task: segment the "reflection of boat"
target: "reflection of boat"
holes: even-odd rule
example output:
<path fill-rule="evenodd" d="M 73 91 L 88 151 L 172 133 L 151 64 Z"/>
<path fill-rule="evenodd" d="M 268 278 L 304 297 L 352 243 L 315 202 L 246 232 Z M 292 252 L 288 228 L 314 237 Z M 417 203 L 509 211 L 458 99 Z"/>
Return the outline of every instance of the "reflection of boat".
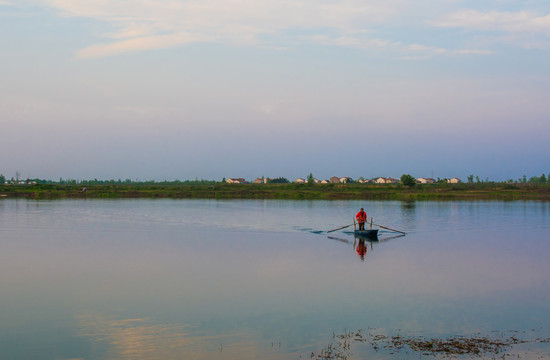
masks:
<path fill-rule="evenodd" d="M 377 238 L 378 234 L 378 229 L 368 229 L 366 230 L 355 230 L 354 232 L 355 236 L 359 237 L 360 238 L 368 238 L 373 239 Z"/>

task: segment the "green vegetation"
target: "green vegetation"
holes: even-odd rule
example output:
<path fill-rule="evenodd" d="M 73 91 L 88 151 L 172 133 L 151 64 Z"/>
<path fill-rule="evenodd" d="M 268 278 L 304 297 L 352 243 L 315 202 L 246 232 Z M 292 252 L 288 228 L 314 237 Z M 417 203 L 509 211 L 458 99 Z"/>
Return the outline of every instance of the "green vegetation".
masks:
<path fill-rule="evenodd" d="M 412 187 L 416 185 L 416 179 L 412 176 L 408 174 L 403 174 L 400 179 L 402 184 L 409 187 Z"/>
<path fill-rule="evenodd" d="M 269 177 L 267 180 L 267 182 L 271 184 L 287 184 L 291 182 L 287 179 L 283 177 L 279 177 L 279 178 L 270 179 Z"/>
<path fill-rule="evenodd" d="M 114 181 L 81 182 L 80 184 L 40 183 L 32 185 L 0 185 L 0 198 L 19 197 L 38 199 L 69 198 L 201 198 L 224 199 L 297 199 L 320 200 L 354 199 L 367 200 L 534 200 L 550 201 L 550 183 L 495 183 L 487 182 L 450 184 L 446 183 L 426 184 L 417 184 L 411 187 L 400 184 L 362 184 L 358 183 L 344 184 L 310 184 L 280 183 L 258 184 L 228 184 L 220 182 L 200 180 L 190 181 L 130 183 Z"/>
<path fill-rule="evenodd" d="M 291 183 L 284 177 L 269 179 L 267 184 L 226 184 L 225 179 L 221 182 L 201 179 L 179 181 L 141 181 L 128 179 L 92 180 L 59 179 L 58 181 L 35 179 L 20 179 L 18 171 L 15 178 L 8 179 L 0 173 L 0 198 L 19 197 L 38 199 L 71 198 L 201 198 L 224 199 L 292 199 L 325 200 L 351 199 L 366 200 L 401 200 L 405 201 L 424 200 L 537 200 L 550 201 L 550 174 L 530 177 L 525 176 L 515 181 L 511 179 L 505 182 L 492 182 L 487 179 L 481 180 L 479 176 L 469 175 L 466 183 L 449 183 L 447 179 L 439 179 L 431 184 L 418 184 L 413 176 L 403 173 L 400 184 L 383 184 L 354 182 L 342 183 L 316 184 L 312 172 L 307 177 L 307 182 L 303 184 Z"/>

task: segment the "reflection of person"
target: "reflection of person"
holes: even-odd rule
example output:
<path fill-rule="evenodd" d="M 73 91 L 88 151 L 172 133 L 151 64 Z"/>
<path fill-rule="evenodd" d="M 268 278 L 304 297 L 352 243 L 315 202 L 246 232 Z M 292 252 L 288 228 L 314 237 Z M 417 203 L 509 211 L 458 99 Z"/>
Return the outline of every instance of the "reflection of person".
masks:
<path fill-rule="evenodd" d="M 362 261 L 363 261 L 367 252 L 367 248 L 365 244 L 365 240 L 363 239 L 359 239 L 359 241 L 356 247 L 356 251 L 357 253 L 360 257 Z"/>
<path fill-rule="evenodd" d="M 365 228 L 365 223 L 367 220 L 367 214 L 365 213 L 363 208 L 362 207 L 358 213 L 357 212 L 356 219 L 359 225 L 359 230 L 364 230 Z"/>

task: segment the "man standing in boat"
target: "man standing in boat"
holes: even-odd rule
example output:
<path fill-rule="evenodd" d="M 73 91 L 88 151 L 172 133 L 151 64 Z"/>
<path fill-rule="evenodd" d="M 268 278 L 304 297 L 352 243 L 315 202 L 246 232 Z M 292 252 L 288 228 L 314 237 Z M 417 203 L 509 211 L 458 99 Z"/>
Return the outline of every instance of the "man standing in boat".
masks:
<path fill-rule="evenodd" d="M 365 230 L 365 223 L 367 220 L 367 215 L 363 208 L 362 207 L 358 213 L 357 212 L 356 219 L 359 225 L 359 230 Z"/>

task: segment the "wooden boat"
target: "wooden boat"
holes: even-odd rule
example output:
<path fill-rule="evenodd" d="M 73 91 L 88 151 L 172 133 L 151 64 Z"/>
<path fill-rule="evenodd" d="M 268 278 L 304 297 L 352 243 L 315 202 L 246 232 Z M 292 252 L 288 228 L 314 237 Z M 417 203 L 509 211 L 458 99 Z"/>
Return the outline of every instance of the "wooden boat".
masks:
<path fill-rule="evenodd" d="M 365 238 L 377 238 L 378 233 L 378 229 L 368 229 L 364 230 L 355 230 L 354 232 L 355 236 Z"/>

